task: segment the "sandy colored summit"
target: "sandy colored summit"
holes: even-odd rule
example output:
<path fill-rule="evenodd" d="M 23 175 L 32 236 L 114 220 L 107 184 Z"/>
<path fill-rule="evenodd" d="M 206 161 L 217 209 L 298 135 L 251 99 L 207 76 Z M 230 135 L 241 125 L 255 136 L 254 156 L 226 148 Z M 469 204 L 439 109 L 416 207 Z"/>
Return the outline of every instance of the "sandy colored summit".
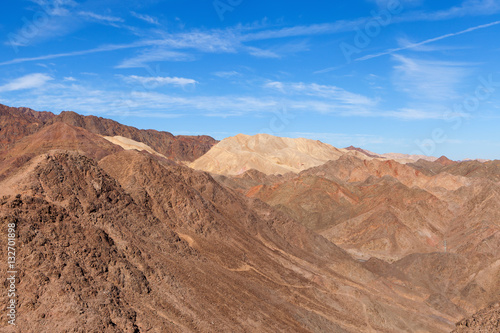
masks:
<path fill-rule="evenodd" d="M 372 159 L 366 155 L 358 151 L 339 149 L 316 140 L 301 138 L 292 138 L 278 137 L 266 134 L 259 134 L 252 136 L 240 134 L 232 137 L 226 138 L 214 146 L 204 155 L 193 162 L 189 166 L 195 169 L 223 175 L 239 175 L 252 168 L 268 175 L 275 174 L 284 174 L 290 172 L 296 173 L 312 167 L 321 165 L 330 160 L 336 160 L 345 155 L 351 155 L 363 159 Z"/>

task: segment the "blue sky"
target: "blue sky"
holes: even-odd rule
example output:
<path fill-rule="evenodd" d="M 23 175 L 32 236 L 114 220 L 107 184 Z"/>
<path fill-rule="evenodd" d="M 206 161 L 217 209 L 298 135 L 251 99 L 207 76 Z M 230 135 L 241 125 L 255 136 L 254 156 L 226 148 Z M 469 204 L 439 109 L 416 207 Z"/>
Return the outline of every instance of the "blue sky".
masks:
<path fill-rule="evenodd" d="M 500 159 L 500 37 L 500 0 L 431 1 L 427 0 L 294 1 L 217 0 L 213 1 L 157 0 L 129 1 L 97 0 L 26 0 L 1 3 L 0 103 L 56 112 L 70 110 L 114 119 L 128 125 L 168 131 L 177 134 L 207 134 L 219 139 L 240 133 L 254 134 L 263 132 L 279 136 L 313 138 L 341 147 L 353 145 L 381 153 L 388 152 L 417 153 L 437 156 L 446 155 L 453 159 L 476 158 Z"/>

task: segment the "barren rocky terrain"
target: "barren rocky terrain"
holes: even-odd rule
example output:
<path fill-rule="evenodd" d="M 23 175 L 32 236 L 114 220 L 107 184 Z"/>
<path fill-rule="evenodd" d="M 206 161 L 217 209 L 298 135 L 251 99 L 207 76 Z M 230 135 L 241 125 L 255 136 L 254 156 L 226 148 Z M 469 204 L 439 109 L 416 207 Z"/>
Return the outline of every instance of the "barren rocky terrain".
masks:
<path fill-rule="evenodd" d="M 310 141 L 240 136 L 245 165 L 265 168 L 247 170 L 220 157 L 238 158 L 238 146 L 233 142 L 225 152 L 209 137 L 175 137 L 165 132 L 138 130 L 106 119 L 66 112 L 56 115 L 2 106 L 0 125 L 0 220 L 4 231 L 9 223 L 17 225 L 17 332 L 453 332 L 498 332 L 500 291 L 499 174 L 498 161 L 455 163 L 444 158 L 402 164 L 358 150 L 336 148 L 316 142 L 311 149 Z M 7 295 L 2 293 L 0 332 L 13 332 L 6 319 Z M 194 161 L 193 166 L 206 166 L 211 173 L 192 169 L 178 161 Z M 0 238 L 0 256 L 5 259 L 7 237 Z M 0 270 L 7 272 L 6 260 L 0 260 Z M 218 165 L 202 161 L 216 157 Z"/>

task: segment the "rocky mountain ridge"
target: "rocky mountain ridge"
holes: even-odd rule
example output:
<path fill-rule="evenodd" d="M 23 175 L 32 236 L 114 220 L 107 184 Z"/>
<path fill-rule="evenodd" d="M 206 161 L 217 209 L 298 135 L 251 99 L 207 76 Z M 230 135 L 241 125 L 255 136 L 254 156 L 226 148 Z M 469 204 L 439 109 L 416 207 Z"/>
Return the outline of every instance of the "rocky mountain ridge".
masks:
<path fill-rule="evenodd" d="M 453 162 L 443 157 L 432 161 L 422 160 L 405 164 L 379 157 L 361 149 L 339 149 L 317 142 L 264 136 L 236 138 L 247 156 L 246 165 L 266 166 L 280 174 L 245 169 L 220 157 L 236 157 L 237 145 L 231 144 L 223 151 L 208 137 L 171 137 L 166 132 L 142 131 L 101 118 L 65 113 L 58 115 L 2 106 L 0 117 L 0 220 L 4 230 L 9 223 L 16 223 L 18 247 L 18 328 L 24 332 L 282 332 L 451 332 L 473 332 L 498 327 L 496 302 L 500 297 L 500 190 L 498 161 Z M 178 161 L 199 161 L 215 150 L 218 170 L 234 170 L 224 175 L 193 170 Z M 8 333 L 4 294 L 0 330 Z M 6 257 L 5 238 L 0 239 L 0 256 Z M 0 270 L 6 271 L 6 260 L 0 262 Z"/>

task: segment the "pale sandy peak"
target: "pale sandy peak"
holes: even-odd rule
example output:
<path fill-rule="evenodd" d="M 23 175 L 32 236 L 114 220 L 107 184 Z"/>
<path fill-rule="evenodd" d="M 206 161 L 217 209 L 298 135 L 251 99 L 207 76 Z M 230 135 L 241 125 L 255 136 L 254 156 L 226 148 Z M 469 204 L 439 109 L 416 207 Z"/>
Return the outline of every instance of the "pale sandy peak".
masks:
<path fill-rule="evenodd" d="M 413 163 L 419 160 L 420 159 L 426 160 L 431 162 L 435 161 L 439 158 L 438 157 L 423 155 L 413 155 L 397 153 L 387 153 L 379 155 L 379 156 L 396 161 L 402 164 Z"/>
<path fill-rule="evenodd" d="M 151 154 L 167 158 L 165 156 L 157 152 L 149 146 L 141 142 L 136 141 L 122 136 L 104 136 L 102 137 L 112 143 L 122 147 L 123 149 L 128 150 L 136 150 L 140 151 L 144 150 L 150 153 Z"/>
<path fill-rule="evenodd" d="M 250 169 L 255 169 L 266 174 L 284 174 L 290 172 L 296 173 L 312 167 L 321 165 L 330 160 L 336 160 L 346 154 L 365 159 L 371 159 L 367 156 L 359 152 L 340 149 L 320 141 L 302 138 L 294 138 L 278 137 L 267 134 L 259 134 L 251 136 L 243 134 L 238 135 L 224 139 L 212 148 L 209 152 L 190 164 L 192 168 L 218 174 L 233 175 L 241 174 Z"/>

